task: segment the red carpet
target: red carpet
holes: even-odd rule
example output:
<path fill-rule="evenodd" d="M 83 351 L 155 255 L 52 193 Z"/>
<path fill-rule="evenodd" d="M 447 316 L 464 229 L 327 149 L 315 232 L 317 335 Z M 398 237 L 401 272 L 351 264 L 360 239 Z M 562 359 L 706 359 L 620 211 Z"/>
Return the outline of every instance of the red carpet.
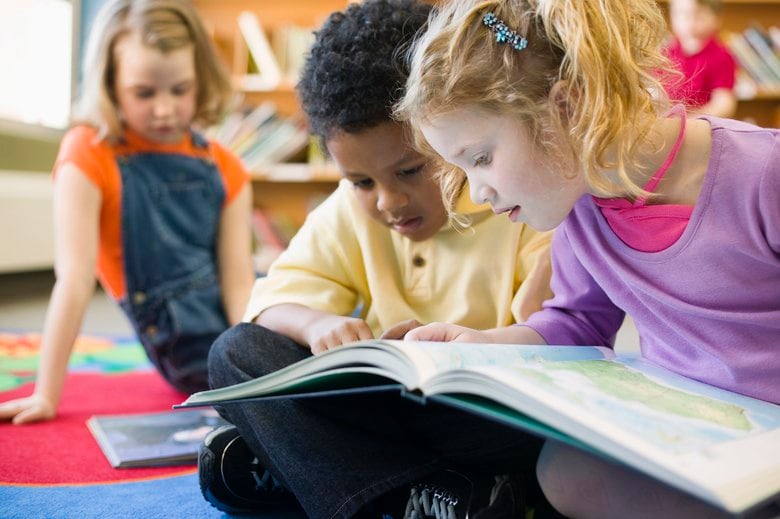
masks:
<path fill-rule="evenodd" d="M 85 336 L 78 339 L 69 366 L 69 372 L 56 420 L 16 427 L 7 422 L 0 423 L 0 435 L 4 449 L 0 462 L 0 484 L 48 485 L 136 480 L 193 472 L 193 467 L 147 468 L 118 470 L 111 467 L 86 426 L 85 421 L 94 414 L 115 414 L 148 412 L 168 410 L 187 396 L 172 389 L 151 367 L 137 341 Z M 40 337 L 36 334 L 17 334 L 1 333 L 0 341 L 0 401 L 29 395 L 32 391 Z"/>
<path fill-rule="evenodd" d="M 170 388 L 156 372 L 145 371 L 120 374 L 72 373 L 67 381 L 57 419 L 53 421 L 22 426 L 14 426 L 7 423 L 0 424 L 0 435 L 5 448 L 0 460 L 0 483 L 29 484 L 64 484 L 135 480 L 193 471 L 192 467 L 116 469 L 111 467 L 84 423 L 92 414 L 113 414 L 146 412 L 168 410 L 186 397 Z M 30 395 L 32 384 L 28 383 L 19 388 L 0 393 L 0 401 Z"/>
<path fill-rule="evenodd" d="M 172 518 L 190 517 L 207 518 L 225 518 L 224 514 L 209 505 L 200 494 L 196 466 L 116 469 L 112 468 L 86 426 L 86 419 L 95 414 L 143 413 L 169 410 L 188 396 L 175 391 L 153 370 L 140 345 L 134 340 L 82 336 L 77 340 L 69 365 L 69 373 L 56 420 L 20 426 L 0 421 L 0 515 L 3 519 L 119 517 Z M 0 333 L 0 402 L 30 394 L 33 388 L 34 372 L 38 362 L 39 338 L 37 334 Z M 257 515 L 269 519 L 302 519 L 300 513 L 281 510 Z"/>

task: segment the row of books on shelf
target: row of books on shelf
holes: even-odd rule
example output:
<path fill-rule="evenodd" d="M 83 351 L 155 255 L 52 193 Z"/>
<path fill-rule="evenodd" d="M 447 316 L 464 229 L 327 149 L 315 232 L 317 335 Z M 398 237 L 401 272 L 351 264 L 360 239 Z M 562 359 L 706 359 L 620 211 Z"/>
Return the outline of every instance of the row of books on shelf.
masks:
<path fill-rule="evenodd" d="M 304 121 L 302 117 L 284 117 L 278 114 L 275 104 L 267 100 L 255 107 L 237 110 L 230 114 L 219 124 L 208 129 L 207 134 L 229 148 L 239 157 L 246 168 L 251 172 L 263 171 L 278 163 L 288 161 L 300 156 L 305 156 L 309 148 L 310 137 Z"/>
<path fill-rule="evenodd" d="M 737 77 L 735 91 L 738 98 L 747 99 L 763 95 L 780 95 L 780 26 L 771 26 L 767 29 L 755 24 L 750 26 L 741 32 L 726 32 L 723 36 L 724 41 L 732 53 L 738 64 Z"/>

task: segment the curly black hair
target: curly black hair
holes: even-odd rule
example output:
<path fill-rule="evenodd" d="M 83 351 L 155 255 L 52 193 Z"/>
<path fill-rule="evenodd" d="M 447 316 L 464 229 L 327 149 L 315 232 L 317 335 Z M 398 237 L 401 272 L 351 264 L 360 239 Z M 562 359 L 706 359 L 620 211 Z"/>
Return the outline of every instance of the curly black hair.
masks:
<path fill-rule="evenodd" d="M 324 142 L 336 131 L 355 133 L 393 119 L 392 107 L 402 94 L 408 70 L 405 50 L 415 35 L 426 23 L 432 5 L 414 0 L 367 0 L 361 3 L 352 4 L 344 11 L 332 13 L 316 34 L 316 38 L 305 63 L 297 88 L 298 94 L 309 123 L 309 131 Z"/>

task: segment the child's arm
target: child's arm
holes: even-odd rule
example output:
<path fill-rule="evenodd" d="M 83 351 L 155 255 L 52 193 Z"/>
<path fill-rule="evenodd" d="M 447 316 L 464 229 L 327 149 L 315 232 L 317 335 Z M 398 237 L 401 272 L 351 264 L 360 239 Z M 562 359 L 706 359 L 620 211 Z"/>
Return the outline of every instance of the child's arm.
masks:
<path fill-rule="evenodd" d="M 253 268 L 251 258 L 251 230 L 250 226 L 251 202 L 251 184 L 247 183 L 233 200 L 223 209 L 220 222 L 219 236 L 217 248 L 223 305 L 230 325 L 234 325 L 240 322 L 248 301 L 254 279 Z"/>
<path fill-rule="evenodd" d="M 101 198 L 98 190 L 73 164 L 65 164 L 60 168 L 55 185 L 54 213 L 55 219 L 55 266 L 56 280 L 47 311 L 41 343 L 40 359 L 35 389 L 32 396 L 3 403 L 0 407 L 0 420 L 12 419 L 15 424 L 51 419 L 55 416 L 67 371 L 67 363 L 95 284 L 94 274 L 97 252 L 99 221 Z"/>
<path fill-rule="evenodd" d="M 333 314 L 328 312 L 313 309 L 297 304 L 280 304 L 268 308 L 258 315 L 254 322 L 280 334 L 287 336 L 300 344 L 310 347 L 312 353 L 317 354 L 353 341 L 373 339 L 373 334 L 366 322 L 361 319 Z"/>
<path fill-rule="evenodd" d="M 730 118 L 734 116 L 736 112 L 737 102 L 736 96 L 732 90 L 728 88 L 718 88 L 713 90 L 709 101 L 705 104 L 695 110 L 695 112 L 725 118 Z"/>

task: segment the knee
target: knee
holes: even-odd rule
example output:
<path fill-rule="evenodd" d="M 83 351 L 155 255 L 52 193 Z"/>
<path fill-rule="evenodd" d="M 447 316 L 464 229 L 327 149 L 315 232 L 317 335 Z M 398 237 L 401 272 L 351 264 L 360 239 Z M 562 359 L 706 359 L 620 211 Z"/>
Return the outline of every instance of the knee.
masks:
<path fill-rule="evenodd" d="M 258 326 L 246 323 L 240 323 L 222 332 L 213 343 L 208 354 L 208 372 L 210 385 L 215 388 L 234 383 L 229 374 L 234 368 L 243 366 L 242 351 L 247 350 L 247 345 L 253 342 L 252 336 L 257 332 L 252 328 L 259 328 Z"/>
<path fill-rule="evenodd" d="M 539 484 L 546 498 L 556 510 L 567 517 L 588 517 L 593 516 L 590 512 L 596 512 L 595 517 L 599 517 L 598 510 L 604 510 L 603 488 L 598 484 L 601 480 L 597 468 L 588 463 L 589 456 L 575 449 L 553 441 L 547 441 L 542 449 L 537 463 L 536 472 Z"/>

